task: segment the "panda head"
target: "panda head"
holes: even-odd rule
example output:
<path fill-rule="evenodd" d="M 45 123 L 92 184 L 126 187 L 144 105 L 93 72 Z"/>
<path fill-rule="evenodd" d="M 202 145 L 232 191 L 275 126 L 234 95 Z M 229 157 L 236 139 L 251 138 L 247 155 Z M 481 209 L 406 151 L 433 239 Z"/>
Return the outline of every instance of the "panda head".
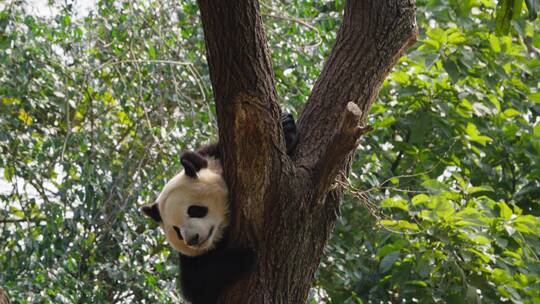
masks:
<path fill-rule="evenodd" d="M 225 229 L 229 225 L 228 190 L 222 175 L 222 169 L 219 159 L 207 158 L 196 152 L 188 151 L 182 154 L 181 160 L 184 170 L 171 179 L 165 186 L 155 203 L 141 207 L 143 213 L 160 223 L 167 239 L 171 246 L 183 254 L 189 256 L 198 256 L 212 249 L 221 238 Z"/>

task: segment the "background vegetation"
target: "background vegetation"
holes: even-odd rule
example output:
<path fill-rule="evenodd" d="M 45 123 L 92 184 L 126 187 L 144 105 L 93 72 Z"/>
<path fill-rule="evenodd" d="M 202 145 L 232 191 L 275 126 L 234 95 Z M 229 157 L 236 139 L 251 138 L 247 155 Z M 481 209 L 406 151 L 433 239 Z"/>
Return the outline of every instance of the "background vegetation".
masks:
<path fill-rule="evenodd" d="M 75 2 L 57 0 L 48 14 L 36 15 L 23 0 L 0 1 L 0 175 L 0 283 L 16 303 L 178 303 L 176 254 L 168 248 L 161 232 L 139 214 L 138 207 L 153 200 L 166 181 L 180 169 L 179 153 L 216 137 L 216 125 L 198 10 L 193 1 L 100 1 L 89 11 L 81 11 Z M 337 184 L 348 190 L 340 219 L 312 290 L 312 303 L 418 302 L 423 303 L 540 303 L 540 39 L 536 0 L 474 0 L 417 0 L 420 40 L 401 60 L 384 85 L 368 121 L 375 128 L 360 147 L 348 182 Z M 343 1 L 290 1 L 261 1 L 281 102 L 291 112 L 300 109 L 330 50 L 342 17 Z"/>

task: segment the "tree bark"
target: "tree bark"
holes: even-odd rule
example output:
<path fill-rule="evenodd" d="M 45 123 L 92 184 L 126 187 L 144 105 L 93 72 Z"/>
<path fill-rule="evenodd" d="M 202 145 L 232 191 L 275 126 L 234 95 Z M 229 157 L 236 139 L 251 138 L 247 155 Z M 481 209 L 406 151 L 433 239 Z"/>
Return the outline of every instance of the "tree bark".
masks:
<path fill-rule="evenodd" d="M 234 0 L 224 1 L 198 0 L 205 36 L 207 56 L 217 111 L 220 142 L 224 157 L 224 169 L 229 187 L 232 212 L 231 246 L 249 246 L 257 251 L 259 259 L 257 271 L 228 289 L 220 299 L 220 303 L 305 303 L 324 248 L 338 215 L 341 193 L 331 187 L 339 171 L 349 172 L 350 160 L 360 138 L 368 129 L 362 124 L 386 76 L 407 47 L 416 41 L 415 0 L 351 0 L 347 2 L 342 25 L 332 52 L 306 103 L 305 108 L 298 121 L 300 140 L 292 157 L 287 156 L 279 118 L 280 113 L 265 32 L 257 0 Z"/>
<path fill-rule="evenodd" d="M 1 288 L 0 289 L 0 304 L 9 304 L 11 303 L 5 291 Z"/>

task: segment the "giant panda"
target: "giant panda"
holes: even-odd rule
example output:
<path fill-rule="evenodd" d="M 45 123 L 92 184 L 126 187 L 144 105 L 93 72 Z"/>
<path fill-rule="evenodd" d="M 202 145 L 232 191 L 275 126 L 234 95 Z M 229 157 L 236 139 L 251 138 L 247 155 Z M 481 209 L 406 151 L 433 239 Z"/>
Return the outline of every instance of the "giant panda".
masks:
<path fill-rule="evenodd" d="M 184 170 L 172 178 L 165 186 L 154 203 L 141 208 L 142 212 L 160 224 L 170 245 L 180 253 L 180 283 L 184 298 L 194 304 L 214 304 L 222 291 L 244 275 L 255 269 L 256 265 L 256 253 L 250 248 L 226 248 L 229 219 L 228 188 L 223 176 L 222 160 L 219 144 L 210 144 L 196 151 L 187 151 L 182 153 L 180 159 Z M 281 117 L 281 122 L 284 132 L 288 155 L 292 152 L 298 140 L 295 122 L 291 114 L 284 113 Z"/>

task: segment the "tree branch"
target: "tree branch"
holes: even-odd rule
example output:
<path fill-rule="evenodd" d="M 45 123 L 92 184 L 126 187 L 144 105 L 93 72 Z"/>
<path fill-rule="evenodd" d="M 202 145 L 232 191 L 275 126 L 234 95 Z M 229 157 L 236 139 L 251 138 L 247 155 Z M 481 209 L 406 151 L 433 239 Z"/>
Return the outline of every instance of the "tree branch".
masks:
<path fill-rule="evenodd" d="M 266 37 L 259 10 L 259 6 L 257 0 L 238 0 L 224 1 L 198 0 L 204 30 L 209 68 L 217 111 L 220 143 L 223 150 L 224 169 L 231 195 L 231 203 L 236 204 L 232 209 L 233 236 L 235 231 L 255 231 L 254 235 L 261 235 L 257 232 L 262 228 L 264 203 L 270 200 L 269 195 L 275 188 L 275 181 L 279 179 L 281 159 L 285 152 L 284 141 L 279 122 L 280 109 L 278 105 L 270 56 L 267 47 Z M 242 233 L 244 238 L 251 234 Z"/>
<path fill-rule="evenodd" d="M 341 126 L 349 121 L 352 112 L 357 125 L 364 120 L 384 80 L 406 48 L 416 42 L 417 32 L 415 17 L 415 0 L 367 0 L 361 1 L 349 0 L 346 5 L 343 23 L 338 33 L 335 45 L 313 89 L 298 123 L 300 138 L 296 156 L 300 166 L 314 172 L 316 177 L 325 189 L 330 185 L 342 160 L 355 148 L 355 144 L 362 132 L 349 132 Z M 354 103 L 359 111 L 348 105 L 350 100 Z"/>
<path fill-rule="evenodd" d="M 46 221 L 48 219 L 44 218 L 39 218 L 32 218 L 14 219 L 10 218 L 0 219 L 0 224 L 4 224 L 23 223 L 38 223 L 42 221 Z"/>

